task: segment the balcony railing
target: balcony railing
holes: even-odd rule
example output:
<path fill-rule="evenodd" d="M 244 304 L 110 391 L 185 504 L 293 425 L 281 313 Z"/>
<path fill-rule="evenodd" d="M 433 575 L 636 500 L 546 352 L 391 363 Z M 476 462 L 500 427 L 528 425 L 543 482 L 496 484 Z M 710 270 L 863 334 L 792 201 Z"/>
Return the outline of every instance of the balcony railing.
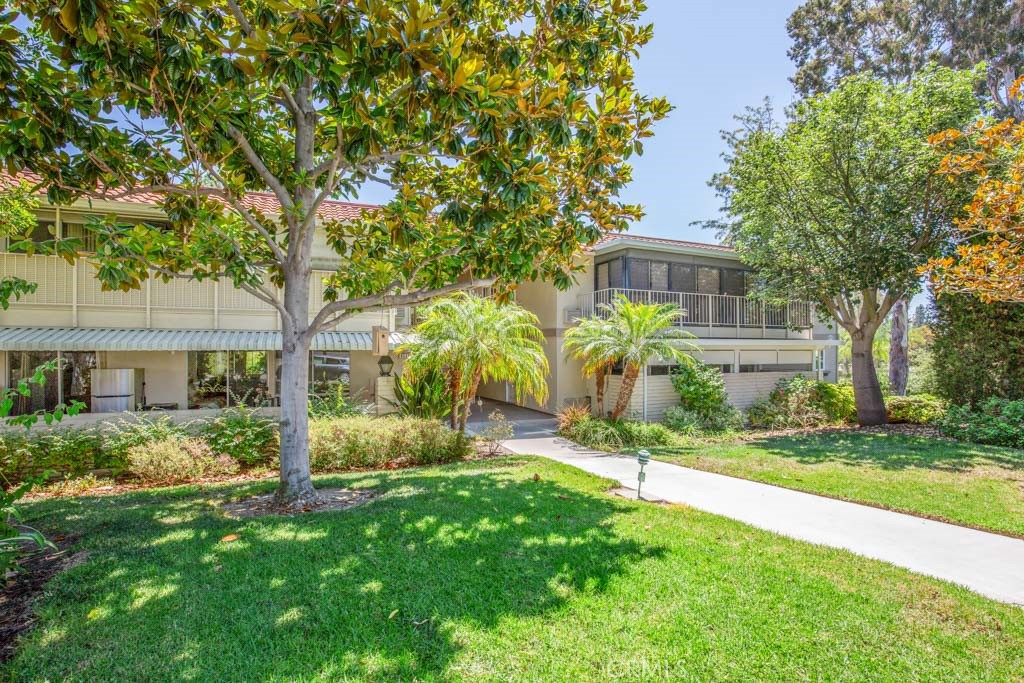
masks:
<path fill-rule="evenodd" d="M 792 330 L 806 330 L 813 326 L 811 305 L 807 302 L 792 302 L 780 305 L 767 304 L 749 297 L 681 292 L 612 288 L 598 290 L 591 294 L 580 294 L 577 299 L 580 318 L 602 315 L 601 305 L 612 305 L 620 295 L 635 303 L 654 304 L 672 304 L 682 310 L 677 325 L 684 328 L 707 328 L 712 334 L 716 328 Z"/>

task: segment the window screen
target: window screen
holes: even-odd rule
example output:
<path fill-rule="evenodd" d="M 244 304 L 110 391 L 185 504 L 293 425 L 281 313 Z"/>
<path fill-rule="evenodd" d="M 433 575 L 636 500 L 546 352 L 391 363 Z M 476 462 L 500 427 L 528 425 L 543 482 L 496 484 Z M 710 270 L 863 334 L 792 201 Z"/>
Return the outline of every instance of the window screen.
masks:
<path fill-rule="evenodd" d="M 609 271 L 609 286 L 612 288 L 621 288 L 624 286 L 623 277 L 622 259 L 617 259 L 608 263 Z"/>
<path fill-rule="evenodd" d="M 721 291 L 720 286 L 721 272 L 719 268 L 705 267 L 699 267 L 697 273 L 697 291 L 706 294 L 719 294 Z"/>
<path fill-rule="evenodd" d="M 650 279 L 651 267 L 650 261 L 639 259 L 629 259 L 630 279 L 630 288 L 633 289 L 647 290 L 651 289 Z"/>
<path fill-rule="evenodd" d="M 734 296 L 745 296 L 745 271 L 736 269 L 722 269 L 722 293 Z"/>
<path fill-rule="evenodd" d="M 671 266 L 670 277 L 671 291 L 680 292 L 696 292 L 696 276 L 695 267 L 689 264 L 673 263 Z"/>
<path fill-rule="evenodd" d="M 598 290 L 607 289 L 610 287 L 609 280 L 609 263 L 603 263 L 597 265 L 597 273 L 596 286 Z"/>
<path fill-rule="evenodd" d="M 651 262 L 650 267 L 650 280 L 651 284 L 650 289 L 658 291 L 667 291 L 669 288 L 669 267 L 668 263 L 662 262 Z"/>

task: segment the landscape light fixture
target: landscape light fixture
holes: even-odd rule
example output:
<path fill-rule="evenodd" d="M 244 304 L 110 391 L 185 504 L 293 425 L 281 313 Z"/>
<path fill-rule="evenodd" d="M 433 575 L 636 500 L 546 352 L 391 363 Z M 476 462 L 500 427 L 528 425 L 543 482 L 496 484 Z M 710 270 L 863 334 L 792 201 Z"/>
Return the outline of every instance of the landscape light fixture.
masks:
<path fill-rule="evenodd" d="M 644 449 L 640 449 L 637 454 L 637 459 L 640 466 L 640 470 L 638 474 L 637 500 L 641 500 L 641 487 L 646 478 L 646 474 L 644 468 L 650 461 L 650 452 Z"/>
<path fill-rule="evenodd" d="M 390 376 L 394 365 L 394 360 L 388 355 L 384 355 L 378 360 L 378 365 L 380 372 L 380 376 Z"/>

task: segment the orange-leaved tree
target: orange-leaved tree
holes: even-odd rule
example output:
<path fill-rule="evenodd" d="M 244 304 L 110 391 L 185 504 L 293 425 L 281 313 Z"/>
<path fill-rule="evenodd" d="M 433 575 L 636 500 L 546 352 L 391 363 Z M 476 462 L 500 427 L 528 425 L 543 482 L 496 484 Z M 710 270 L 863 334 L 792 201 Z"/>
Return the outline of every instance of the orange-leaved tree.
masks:
<path fill-rule="evenodd" d="M 968 182 L 976 185 L 972 199 L 956 222 L 957 234 L 955 253 L 932 259 L 921 270 L 929 274 L 936 292 L 963 292 L 972 294 L 984 301 L 1024 302 L 1024 163 L 1024 122 L 1008 118 L 995 123 L 980 121 L 965 131 L 948 130 L 931 138 L 932 145 L 948 148 L 949 152 L 942 160 L 939 172 L 954 182 Z M 1024 76 L 1010 88 L 1010 96 L 1020 100 Z"/>

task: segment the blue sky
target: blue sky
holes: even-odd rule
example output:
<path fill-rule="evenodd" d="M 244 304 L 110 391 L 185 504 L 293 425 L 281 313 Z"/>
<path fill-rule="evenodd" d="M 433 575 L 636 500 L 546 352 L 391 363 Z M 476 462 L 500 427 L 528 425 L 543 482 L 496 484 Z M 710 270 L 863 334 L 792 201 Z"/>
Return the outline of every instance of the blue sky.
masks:
<path fill-rule="evenodd" d="M 623 195 L 625 200 L 643 205 L 647 216 L 631 229 L 632 233 L 716 243 L 715 233 L 690 223 L 715 217 L 720 203 L 706 182 L 724 166 L 720 158 L 723 148 L 718 131 L 733 127 L 733 116 L 769 95 L 779 110 L 794 97 L 788 79 L 794 70 L 786 52 L 790 44 L 785 28 L 786 19 L 800 3 L 795 0 L 648 0 L 645 21 L 654 24 L 654 38 L 644 49 L 636 66 L 638 87 L 644 94 L 666 96 L 675 108 L 666 120 L 657 123 L 654 139 L 645 142 L 645 155 L 633 158 L 634 182 Z M 370 202 L 387 201 L 389 193 L 382 188 L 367 186 L 359 199 Z"/>

